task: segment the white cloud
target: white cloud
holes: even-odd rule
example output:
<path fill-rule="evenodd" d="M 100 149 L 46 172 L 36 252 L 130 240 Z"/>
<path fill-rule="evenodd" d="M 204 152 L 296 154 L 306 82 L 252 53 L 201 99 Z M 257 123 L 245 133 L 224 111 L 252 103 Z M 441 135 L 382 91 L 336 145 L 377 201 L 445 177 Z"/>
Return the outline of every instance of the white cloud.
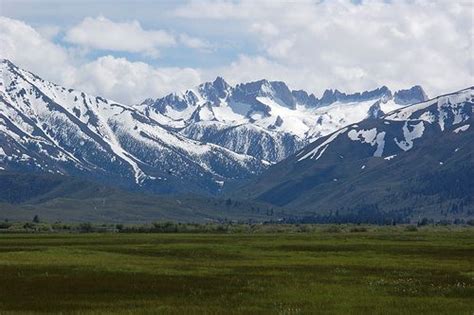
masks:
<path fill-rule="evenodd" d="M 177 44 L 174 36 L 163 30 L 144 30 L 138 21 L 124 22 L 114 22 L 102 16 L 95 18 L 87 17 L 80 23 L 72 28 L 66 33 L 65 40 L 71 43 L 94 49 L 129 52 L 136 53 L 143 53 L 155 57 L 159 56 L 159 47 L 169 47 Z"/>
<path fill-rule="evenodd" d="M 305 88 L 309 92 L 317 92 L 317 88 L 323 86 L 327 87 L 325 78 L 321 76 L 319 72 L 314 72 L 311 67 L 303 68 L 297 68 L 291 69 L 287 66 L 265 57 L 259 56 L 258 57 L 245 55 L 240 55 L 237 60 L 228 65 L 213 69 L 203 70 L 203 77 L 208 80 L 215 78 L 216 75 L 221 75 L 230 83 L 235 84 L 257 80 L 264 78 L 271 80 L 282 80 L 288 83 L 290 88 L 297 89 Z"/>
<path fill-rule="evenodd" d="M 252 24 L 251 26 L 251 30 L 257 33 L 263 35 L 261 36 L 275 37 L 279 35 L 279 29 L 272 23 L 268 21 L 262 23 L 258 22 Z"/>
<path fill-rule="evenodd" d="M 201 82 L 200 73 L 196 70 L 189 68 L 157 68 L 141 62 L 131 62 L 124 58 L 118 58 L 108 55 L 89 62 L 82 58 L 83 53 L 79 50 L 65 48 L 55 44 L 28 25 L 21 21 L 0 17 L 0 58 L 7 58 L 19 66 L 28 70 L 46 79 L 65 86 L 75 88 L 92 94 L 104 96 L 126 104 L 138 103 L 149 97 L 158 97 L 174 91 L 196 85 Z"/>
<path fill-rule="evenodd" d="M 237 2 L 200 0 L 186 4 L 176 9 L 174 13 L 181 18 L 209 21 L 214 19 L 218 24 L 223 20 L 240 25 L 242 34 L 255 39 L 260 47 L 258 55 L 244 54 L 229 66 L 212 70 L 225 72 L 227 78 L 238 78 L 257 79 L 270 76 L 287 81 L 292 87 L 303 88 L 319 93 L 329 87 L 350 91 L 361 90 L 386 85 L 395 89 L 417 84 L 423 85 L 430 95 L 452 91 L 472 84 L 474 72 L 472 2 L 438 1 L 396 1 L 368 0 L 359 5 L 346 1 L 299 1 L 291 4 L 281 1 L 259 1 L 245 0 Z"/>
<path fill-rule="evenodd" d="M 36 30 L 44 37 L 48 39 L 52 39 L 58 35 L 60 33 L 61 29 L 59 26 L 53 25 L 43 25 L 36 28 Z"/>
<path fill-rule="evenodd" d="M 127 103 L 137 103 L 143 101 L 146 97 L 161 96 L 179 90 L 184 90 L 192 86 L 199 84 L 201 80 L 199 72 L 190 68 L 155 68 L 143 62 L 131 62 L 124 58 L 116 58 L 109 55 L 100 58 L 79 68 L 76 75 L 76 85 L 91 93 L 105 95 Z"/>
<path fill-rule="evenodd" d="M 190 35 L 184 34 L 180 34 L 179 39 L 180 43 L 189 48 L 200 50 L 204 52 L 208 52 L 212 49 L 212 45 L 208 42 L 199 38 L 188 36 Z"/>
<path fill-rule="evenodd" d="M 69 53 L 62 47 L 53 43 L 48 39 L 44 37 L 34 29 L 28 25 L 20 21 L 3 17 L 0 17 L 0 57 L 6 58 L 35 73 L 45 75 L 45 79 L 63 83 L 72 83 L 69 80 L 74 71 L 74 67 L 72 66 Z"/>

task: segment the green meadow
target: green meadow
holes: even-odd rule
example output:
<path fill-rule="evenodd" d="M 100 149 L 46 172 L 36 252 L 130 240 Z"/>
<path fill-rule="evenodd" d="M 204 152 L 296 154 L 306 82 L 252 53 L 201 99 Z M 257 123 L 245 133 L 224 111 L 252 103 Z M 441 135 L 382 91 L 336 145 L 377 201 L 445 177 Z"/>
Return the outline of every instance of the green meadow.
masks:
<path fill-rule="evenodd" d="M 282 230 L 233 233 L 38 233 L 22 234 L 0 233 L 0 314 L 48 313 L 75 314 L 263 314 L 470 314 L 474 314 L 474 229 L 465 227 L 426 227 L 410 230 L 402 227 L 334 228 L 313 226 L 303 231 Z"/>

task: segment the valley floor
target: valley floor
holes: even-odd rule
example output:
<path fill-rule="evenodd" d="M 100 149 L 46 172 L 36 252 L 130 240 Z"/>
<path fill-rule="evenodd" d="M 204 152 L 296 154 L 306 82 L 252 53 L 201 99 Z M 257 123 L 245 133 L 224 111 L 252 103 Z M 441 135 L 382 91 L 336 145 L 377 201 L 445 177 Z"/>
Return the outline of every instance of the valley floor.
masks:
<path fill-rule="evenodd" d="M 226 313 L 308 314 L 313 313 L 344 314 L 352 313 L 395 314 L 474 314 L 474 228 L 424 227 L 412 232 L 402 227 L 371 227 L 365 229 L 321 227 L 305 233 L 167 234 L 137 234 L 115 233 L 93 234 L 0 234 L 0 314 L 7 314 L 43 312 L 85 314 Z"/>

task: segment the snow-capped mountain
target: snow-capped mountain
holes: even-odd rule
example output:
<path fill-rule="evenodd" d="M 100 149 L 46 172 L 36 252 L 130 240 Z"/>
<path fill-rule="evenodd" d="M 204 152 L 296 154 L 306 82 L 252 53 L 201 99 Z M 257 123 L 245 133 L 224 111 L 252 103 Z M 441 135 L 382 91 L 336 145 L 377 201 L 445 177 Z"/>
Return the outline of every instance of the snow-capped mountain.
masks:
<path fill-rule="evenodd" d="M 223 183 L 243 179 L 260 172 L 266 166 L 265 162 L 250 156 L 236 153 L 217 145 L 198 142 L 165 127 L 151 115 L 145 115 L 136 108 L 128 106 L 99 97 L 91 96 L 79 91 L 62 87 L 46 81 L 33 74 L 19 68 L 7 60 L 2 60 L 0 64 L 0 169 L 16 171 L 36 171 L 74 175 L 117 185 L 160 192 L 186 192 L 213 193 L 220 190 Z"/>
<path fill-rule="evenodd" d="M 172 94 L 157 100 L 147 100 L 139 106 L 129 106 L 56 85 L 18 67 L 4 59 L 0 64 L 0 168 L 13 171 L 37 171 L 72 175 L 130 188 L 161 192 L 182 192 L 213 193 L 260 173 L 272 163 L 283 160 L 308 143 L 345 125 L 369 117 L 378 118 L 388 111 L 426 96 L 420 87 L 393 93 L 386 87 L 362 93 L 348 94 L 328 89 L 320 99 L 303 91 L 292 91 L 282 82 L 259 81 L 230 86 L 221 77 L 180 94 Z"/>
<path fill-rule="evenodd" d="M 380 119 L 367 119 L 354 124 L 350 124 L 326 136 L 320 138 L 287 159 L 271 167 L 252 184 L 241 190 L 243 196 L 314 213 L 327 213 L 338 210 L 338 214 L 373 210 L 393 211 L 398 214 L 402 212 L 409 216 L 431 211 L 430 216 L 442 216 L 449 212 L 462 216 L 474 209 L 474 153 L 473 115 L 474 97 L 474 86 L 451 94 L 440 96 L 431 100 L 400 108 L 383 115 Z M 413 99 L 412 92 L 402 95 L 408 99 Z"/>
<path fill-rule="evenodd" d="M 247 154 L 271 162 L 277 162 L 285 158 L 312 141 L 344 126 L 371 117 L 377 118 L 385 113 L 408 104 L 424 101 L 428 99 L 422 88 L 418 86 L 393 93 L 386 87 L 360 93 L 348 94 L 335 90 L 326 90 L 321 98 L 301 90 L 293 91 L 283 82 L 263 80 L 231 86 L 222 78 L 218 77 L 215 81 L 202 84 L 196 88 L 181 93 L 171 94 L 156 100 L 148 99 L 137 107 L 149 117 L 189 138 L 219 145 L 238 153 Z"/>
<path fill-rule="evenodd" d="M 438 97 L 432 100 L 405 107 L 388 113 L 379 120 L 373 121 L 369 120 L 347 126 L 316 142 L 296 154 L 298 162 L 308 159 L 318 160 L 323 157 L 333 142 L 349 140 L 357 144 L 362 144 L 367 148 L 371 147 L 373 151 L 372 156 L 392 159 L 403 152 L 411 150 L 415 145 L 418 139 L 448 130 L 457 133 L 469 128 L 472 117 L 472 107 L 474 100 L 474 89 L 470 88 L 453 94 Z M 364 158 L 367 153 L 347 147 L 343 149 L 354 158 L 354 153 L 360 152 Z M 337 154 L 341 155 L 343 151 L 339 150 Z"/>

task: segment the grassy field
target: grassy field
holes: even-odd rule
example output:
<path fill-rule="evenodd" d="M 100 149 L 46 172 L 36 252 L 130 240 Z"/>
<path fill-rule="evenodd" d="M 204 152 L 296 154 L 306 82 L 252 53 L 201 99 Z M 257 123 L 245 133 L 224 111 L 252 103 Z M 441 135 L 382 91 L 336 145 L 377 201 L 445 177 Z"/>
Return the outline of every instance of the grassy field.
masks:
<path fill-rule="evenodd" d="M 474 228 L 425 228 L 412 232 L 399 228 L 370 227 L 368 231 L 360 232 L 346 228 L 342 233 L 324 226 L 309 233 L 165 234 L 133 234 L 115 233 L 91 234 L 0 234 L 0 314 L 47 312 L 52 313 L 101 314 L 209 313 L 336 314 L 434 314 L 474 314 Z"/>

